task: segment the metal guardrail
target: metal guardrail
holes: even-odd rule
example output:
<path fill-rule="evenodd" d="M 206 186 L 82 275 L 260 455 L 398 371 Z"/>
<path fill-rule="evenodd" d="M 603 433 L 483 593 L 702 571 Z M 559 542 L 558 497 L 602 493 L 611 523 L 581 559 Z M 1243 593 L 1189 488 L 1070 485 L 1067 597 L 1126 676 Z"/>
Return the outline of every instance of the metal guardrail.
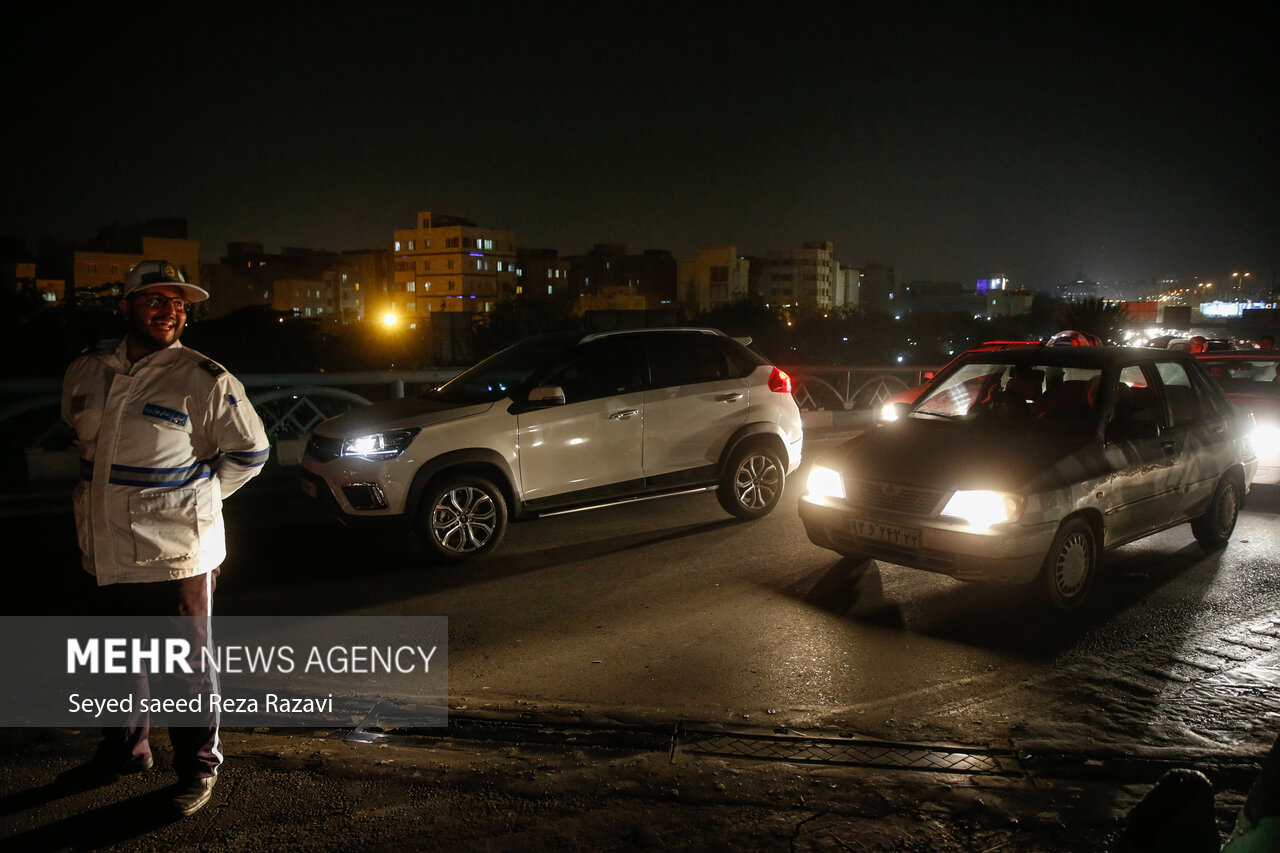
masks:
<path fill-rule="evenodd" d="M 851 410 L 860 409 L 876 409 L 902 392 L 923 383 L 926 373 L 938 369 L 933 367 L 864 366 L 789 366 L 784 368 L 793 378 L 793 395 L 802 409 Z"/>

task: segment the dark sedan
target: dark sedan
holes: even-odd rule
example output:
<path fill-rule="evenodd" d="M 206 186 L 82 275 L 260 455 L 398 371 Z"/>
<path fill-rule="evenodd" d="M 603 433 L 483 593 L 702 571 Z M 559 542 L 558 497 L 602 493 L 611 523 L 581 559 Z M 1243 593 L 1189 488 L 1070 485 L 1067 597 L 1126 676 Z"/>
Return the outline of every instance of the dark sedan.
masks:
<path fill-rule="evenodd" d="M 1063 610 L 1077 607 L 1088 595 L 1102 551 L 1188 521 L 1195 536 L 1205 547 L 1219 547 L 1229 539 L 1258 464 L 1249 443 L 1251 417 L 1233 406 L 1189 354 L 1168 351 L 1104 347 L 1062 348 L 971 353 L 949 365 L 896 421 L 862 434 L 814 463 L 799 512 L 812 542 L 848 556 L 877 559 L 963 579 L 1038 583 L 1049 603 Z"/>

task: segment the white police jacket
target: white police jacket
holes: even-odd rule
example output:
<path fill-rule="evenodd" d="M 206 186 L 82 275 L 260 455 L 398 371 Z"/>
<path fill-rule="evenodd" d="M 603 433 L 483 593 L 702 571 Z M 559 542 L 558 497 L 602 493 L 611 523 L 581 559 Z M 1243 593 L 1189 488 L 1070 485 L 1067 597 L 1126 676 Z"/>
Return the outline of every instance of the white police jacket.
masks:
<path fill-rule="evenodd" d="M 248 401 L 242 384 L 217 363 L 177 342 L 130 365 L 122 342 L 118 348 L 87 354 L 70 364 L 63 383 L 62 416 L 75 432 L 81 455 L 81 479 L 74 492 L 77 532 L 86 570 L 97 576 L 98 585 L 178 579 L 206 573 L 221 565 L 226 553 L 221 501 L 260 472 L 270 448 L 260 419 Z"/>

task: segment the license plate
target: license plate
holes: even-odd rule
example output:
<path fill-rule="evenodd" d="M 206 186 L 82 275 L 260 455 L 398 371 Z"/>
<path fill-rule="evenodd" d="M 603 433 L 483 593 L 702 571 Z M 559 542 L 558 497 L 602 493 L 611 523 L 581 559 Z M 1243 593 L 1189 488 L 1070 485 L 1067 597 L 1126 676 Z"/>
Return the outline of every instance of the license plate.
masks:
<path fill-rule="evenodd" d="M 919 529 L 853 519 L 850 523 L 850 531 L 854 536 L 884 542 L 905 548 L 920 549 L 920 533 Z"/>
<path fill-rule="evenodd" d="M 317 491 L 315 483 L 307 479 L 301 479 L 300 482 L 301 491 L 309 497 L 316 498 L 317 494 Z"/>

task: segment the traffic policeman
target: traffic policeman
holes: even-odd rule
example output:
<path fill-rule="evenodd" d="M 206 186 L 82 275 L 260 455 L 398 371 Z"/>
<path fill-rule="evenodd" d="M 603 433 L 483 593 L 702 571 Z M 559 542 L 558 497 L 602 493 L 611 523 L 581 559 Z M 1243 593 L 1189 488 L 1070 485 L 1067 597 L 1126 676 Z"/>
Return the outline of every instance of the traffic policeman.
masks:
<path fill-rule="evenodd" d="M 188 282 L 182 271 L 169 261 L 145 260 L 132 269 L 125 280 L 120 307 L 128 328 L 119 346 L 83 355 L 71 364 L 64 379 L 61 414 L 74 431 L 81 458 L 81 478 L 74 492 L 77 533 L 85 570 L 96 577 L 98 598 L 103 614 L 178 617 L 198 650 L 209 644 L 213 593 L 217 572 L 226 554 L 221 502 L 260 472 L 269 452 L 269 441 L 241 383 L 220 365 L 179 342 L 192 304 L 209 298 L 205 290 Z M 209 802 L 221 760 L 217 714 L 209 713 L 202 726 L 170 728 L 178 781 L 171 804 L 178 814 L 190 815 Z M 107 730 L 91 765 L 112 773 L 138 772 L 152 767 L 148 718 L 140 713 L 125 727 Z M 147 691 L 145 672 L 137 685 Z"/>

